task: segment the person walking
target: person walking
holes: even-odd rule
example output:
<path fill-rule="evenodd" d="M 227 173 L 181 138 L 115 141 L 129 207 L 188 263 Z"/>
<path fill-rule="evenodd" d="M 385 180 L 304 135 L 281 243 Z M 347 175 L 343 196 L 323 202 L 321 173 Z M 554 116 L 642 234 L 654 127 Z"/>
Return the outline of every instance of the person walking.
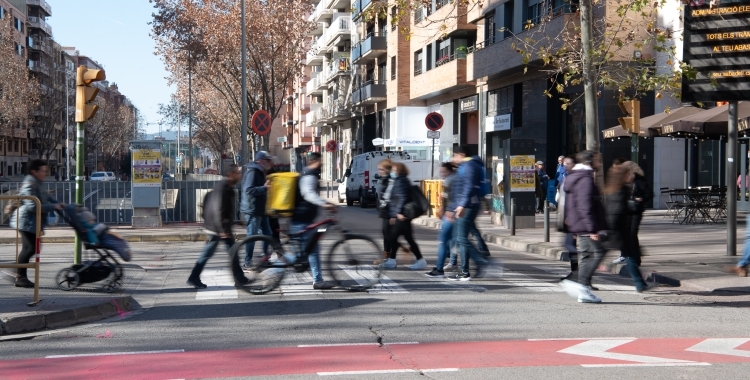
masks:
<path fill-rule="evenodd" d="M 544 169 L 544 161 L 536 161 L 536 174 L 538 179 L 537 192 L 537 213 L 544 213 L 544 202 L 547 198 L 548 187 L 549 183 L 549 177 Z"/>
<path fill-rule="evenodd" d="M 576 248 L 576 238 L 574 234 L 567 232 L 564 221 L 565 215 L 564 211 L 566 194 L 564 190 L 564 184 L 568 174 L 571 173 L 575 163 L 575 158 L 571 156 L 563 158 L 562 166 L 565 168 L 565 175 L 558 175 L 559 180 L 558 203 L 558 229 L 562 232 L 566 232 L 566 236 L 564 246 L 567 250 L 569 259 L 571 272 L 565 277 L 562 279 L 576 279 L 578 275 L 578 252 Z"/>
<path fill-rule="evenodd" d="M 451 203 L 451 189 L 455 175 L 455 167 L 453 163 L 447 162 L 441 165 L 440 171 L 440 175 L 443 179 L 443 189 L 440 195 L 441 203 L 438 213 L 441 219 L 440 231 L 438 237 L 437 262 L 432 271 L 425 273 L 425 276 L 432 278 L 441 278 L 445 277 L 444 271 L 446 257 L 450 254 L 449 266 L 456 267 L 457 263 L 457 259 L 452 250 L 454 240 L 453 235 L 453 222 L 447 218 L 446 213 L 454 210 L 447 208 Z"/>
<path fill-rule="evenodd" d="M 377 260 L 373 263 L 378 264 L 385 262 L 389 258 L 390 252 L 390 242 L 389 233 L 391 227 L 388 206 L 391 191 L 393 185 L 393 181 L 390 176 L 392 168 L 392 161 L 387 158 L 378 162 L 378 177 L 376 187 L 378 198 L 377 206 L 378 214 L 381 219 L 384 252 L 382 260 Z M 400 250 L 408 254 L 410 250 L 398 242 Z"/>
<path fill-rule="evenodd" d="M 290 232 L 294 234 L 298 233 L 306 229 L 309 225 L 313 223 L 317 216 L 320 208 L 332 213 L 336 211 L 335 205 L 329 203 L 319 196 L 319 180 L 322 167 L 322 162 L 320 153 L 308 153 L 307 161 L 307 165 L 299 178 L 296 190 L 294 213 L 291 218 Z M 313 289 L 332 289 L 334 285 L 323 280 L 319 254 L 320 248 L 319 242 L 315 242 L 308 254 L 308 258 L 313 278 Z M 317 229 L 311 229 L 305 233 L 300 242 L 302 247 L 307 247 L 308 243 L 317 233 Z"/>
<path fill-rule="evenodd" d="M 41 232 L 46 227 L 48 219 L 48 213 L 57 210 L 62 210 L 65 205 L 51 196 L 49 192 L 43 189 L 43 183 L 48 174 L 48 166 L 44 160 L 35 159 L 29 163 L 29 173 L 24 179 L 18 195 L 23 196 L 33 196 L 39 199 L 41 206 Z M 22 243 L 22 248 L 18 256 L 17 264 L 28 264 L 35 254 L 37 234 L 37 207 L 35 202 L 25 198 L 13 213 L 10 223 L 12 229 L 18 229 Z M 14 286 L 25 288 L 34 288 L 34 283 L 29 280 L 27 274 L 27 268 L 18 268 Z"/>
<path fill-rule="evenodd" d="M 403 236 L 416 260 L 408 269 L 419 270 L 426 268 L 426 262 L 422 256 L 420 249 L 413 236 L 412 227 L 412 220 L 407 218 L 404 214 L 404 209 L 407 203 L 411 201 L 411 182 L 408 178 L 408 169 L 404 163 L 400 162 L 395 162 L 392 166 L 392 170 L 390 174 L 393 183 L 390 193 L 386 193 L 385 197 L 388 199 L 389 233 L 389 257 L 384 264 L 385 268 L 390 269 L 397 268 L 396 255 L 399 248 L 398 237 Z"/>
<path fill-rule="evenodd" d="M 628 203 L 628 208 L 631 215 L 631 224 L 629 234 L 631 243 L 629 247 L 632 257 L 637 257 L 638 265 L 640 265 L 640 258 L 642 254 L 638 235 L 646 205 L 653 199 L 653 191 L 646 180 L 644 171 L 635 162 L 627 161 L 621 165 L 626 167 L 632 179 L 632 189 Z M 613 263 L 617 264 L 626 262 L 626 255 L 621 254 L 619 258 L 615 259 Z"/>
<path fill-rule="evenodd" d="M 238 165 L 230 164 L 226 172 L 226 176 L 214 186 L 213 190 L 207 194 L 203 207 L 204 231 L 208 236 L 203 252 L 196 262 L 187 280 L 187 284 L 197 289 L 203 289 L 208 287 L 199 278 L 207 262 L 214 254 L 218 246 L 219 242 L 223 242 L 229 252 L 235 241 L 232 231 L 232 227 L 235 215 L 235 193 L 234 188 L 243 176 Z M 245 277 L 240 266 L 238 256 L 234 256 L 231 260 L 231 269 L 235 282 L 235 286 L 242 286 L 247 284 L 251 281 Z"/>
<path fill-rule="evenodd" d="M 600 165 L 600 158 L 597 153 L 590 151 L 583 151 L 576 155 L 576 164 L 565 180 L 564 189 L 566 193 L 565 208 L 565 223 L 569 233 L 576 234 L 578 238 L 579 268 L 578 283 L 571 280 L 562 280 L 561 285 L 570 296 L 577 297 L 579 303 L 595 303 L 602 302 L 600 298 L 593 294 L 589 288 L 593 274 L 603 258 L 605 251 L 603 247 L 601 237 L 606 235 L 607 228 L 606 214 L 602 204 L 599 190 L 595 183 L 595 174 Z"/>
<path fill-rule="evenodd" d="M 736 274 L 741 277 L 748 277 L 748 269 L 750 266 L 750 215 L 747 215 L 746 220 L 746 227 L 745 244 L 744 251 L 743 255 L 736 265 L 730 265 L 725 267 L 725 271 Z"/>
<path fill-rule="evenodd" d="M 483 277 L 486 267 L 489 263 L 484 256 L 479 253 L 468 238 L 472 229 L 476 228 L 475 221 L 480 209 L 479 194 L 484 166 L 482 160 L 477 156 L 471 156 L 467 146 L 456 146 L 453 151 L 453 163 L 459 166 L 457 175 L 452 186 L 452 201 L 449 207 L 452 211 L 446 212 L 448 219 L 455 223 L 454 226 L 455 230 L 454 235 L 461 254 L 461 267 L 457 274 L 449 279 L 456 281 L 469 281 L 471 277 L 469 271 L 469 257 L 474 260 L 478 267 L 474 277 L 479 278 Z"/>
<path fill-rule="evenodd" d="M 244 215 L 247 225 L 247 236 L 259 234 L 268 236 L 272 236 L 269 220 L 266 214 L 266 204 L 269 185 L 269 181 L 266 178 L 266 172 L 272 168 L 274 157 L 264 151 L 258 151 L 255 155 L 255 161 L 248 164 L 246 168 L 246 172 L 242 181 L 242 188 L 241 211 Z M 252 272 L 251 265 L 254 252 L 255 242 L 246 243 L 244 262 L 242 269 L 247 272 Z M 269 255 L 267 243 L 263 243 L 263 255 Z"/>

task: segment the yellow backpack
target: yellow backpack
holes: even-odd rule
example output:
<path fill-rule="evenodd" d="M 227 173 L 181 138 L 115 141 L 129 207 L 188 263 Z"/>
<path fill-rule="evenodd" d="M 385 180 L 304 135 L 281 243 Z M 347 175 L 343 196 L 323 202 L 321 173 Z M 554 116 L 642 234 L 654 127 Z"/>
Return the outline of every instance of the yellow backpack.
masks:
<path fill-rule="evenodd" d="M 297 190 L 297 184 L 300 173 L 283 172 L 281 173 L 274 173 L 267 176 L 267 178 L 270 182 L 270 186 L 267 195 L 266 214 L 272 216 L 291 217 L 295 207 L 295 198 Z"/>

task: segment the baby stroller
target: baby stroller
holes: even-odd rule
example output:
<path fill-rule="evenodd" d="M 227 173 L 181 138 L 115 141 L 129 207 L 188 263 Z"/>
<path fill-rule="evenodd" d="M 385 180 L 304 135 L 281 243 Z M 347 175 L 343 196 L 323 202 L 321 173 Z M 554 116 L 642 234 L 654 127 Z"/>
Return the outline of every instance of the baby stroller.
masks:
<path fill-rule="evenodd" d="M 86 260 L 81 264 L 75 264 L 68 268 L 63 269 L 57 274 L 56 279 L 57 287 L 62 290 L 69 291 L 77 288 L 80 284 L 87 283 L 92 283 L 107 280 L 103 287 L 105 291 L 110 292 L 122 287 L 123 269 L 119 262 L 111 253 L 110 249 L 95 245 L 88 241 L 88 230 L 81 221 L 78 216 L 81 211 L 86 210 L 83 206 L 71 204 L 65 207 L 58 213 L 74 230 L 86 250 L 93 251 L 97 256 L 91 255 L 90 260 Z"/>

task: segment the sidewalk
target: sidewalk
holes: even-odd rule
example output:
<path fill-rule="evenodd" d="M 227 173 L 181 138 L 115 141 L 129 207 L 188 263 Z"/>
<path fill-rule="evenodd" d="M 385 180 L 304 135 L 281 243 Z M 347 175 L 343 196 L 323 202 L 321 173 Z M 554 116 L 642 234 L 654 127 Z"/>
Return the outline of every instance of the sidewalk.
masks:
<path fill-rule="evenodd" d="M 729 291 L 750 292 L 750 277 L 742 278 L 723 272 L 724 266 L 736 264 L 742 254 L 744 245 L 745 215 L 738 215 L 738 241 L 737 250 L 738 256 L 726 256 L 726 225 L 685 225 L 673 224 L 671 218 L 664 218 L 665 211 L 661 210 L 646 211 L 640 230 L 639 238 L 644 254 L 642 271 L 649 281 L 701 291 Z M 489 215 L 479 215 L 477 224 L 486 240 L 498 244 L 511 250 L 539 254 L 556 260 L 567 261 L 568 257 L 563 247 L 565 235 L 556 230 L 556 213 L 550 213 L 550 243 L 544 243 L 544 215 L 536 215 L 536 229 L 516 229 L 516 236 L 510 236 L 510 231 L 503 227 L 491 224 Z M 628 276 L 624 266 L 611 263 L 617 256 L 617 252 L 610 252 L 603 262 L 611 273 Z M 438 229 L 441 222 L 435 218 L 420 217 L 415 223 Z"/>
<path fill-rule="evenodd" d="M 206 235 L 202 232 L 202 225 L 197 223 L 181 223 L 177 224 L 168 224 L 158 228 L 134 228 L 130 226 L 119 226 L 115 225 L 109 226 L 111 231 L 121 236 L 129 242 L 159 242 L 182 241 L 202 241 Z M 74 233 L 72 228 L 65 226 L 47 227 L 42 238 L 42 243 L 74 243 Z M 16 240 L 16 231 L 9 228 L 0 228 L 0 244 L 15 244 Z M 238 238 L 244 238 L 246 234 L 245 226 L 235 225 L 233 230 Z"/>

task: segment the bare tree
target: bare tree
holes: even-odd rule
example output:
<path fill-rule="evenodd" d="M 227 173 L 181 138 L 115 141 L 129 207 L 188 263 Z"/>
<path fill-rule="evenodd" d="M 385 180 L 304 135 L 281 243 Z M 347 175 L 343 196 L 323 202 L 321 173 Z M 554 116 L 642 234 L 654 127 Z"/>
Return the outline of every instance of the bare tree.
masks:
<path fill-rule="evenodd" d="M 37 105 L 39 97 L 39 87 L 35 80 L 30 77 L 25 56 L 20 55 L 16 47 L 22 45 L 22 36 L 16 34 L 10 13 L 6 13 L 5 19 L 0 19 L 0 79 L 0 127 L 0 135 L 4 136 L 8 134 L 9 130 L 25 123 L 29 119 L 31 110 Z"/>

